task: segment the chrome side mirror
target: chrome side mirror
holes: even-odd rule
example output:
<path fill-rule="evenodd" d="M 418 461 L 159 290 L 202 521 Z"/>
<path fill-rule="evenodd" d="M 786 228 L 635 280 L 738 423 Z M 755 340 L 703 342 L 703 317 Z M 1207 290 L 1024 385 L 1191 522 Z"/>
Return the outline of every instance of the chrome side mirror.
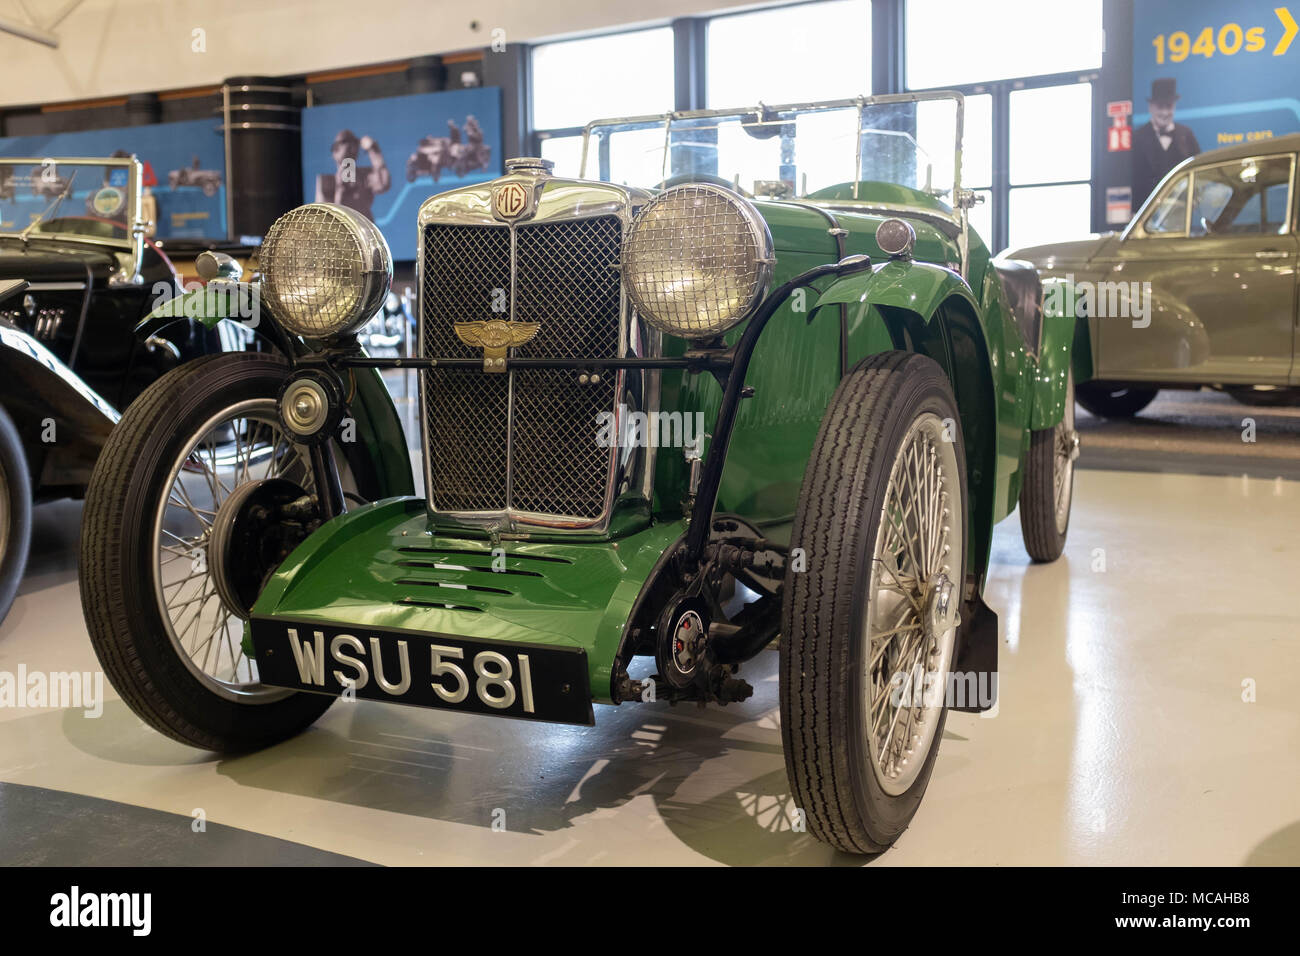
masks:
<path fill-rule="evenodd" d="M 227 254 L 207 249 L 196 258 L 196 270 L 201 278 L 205 280 L 223 279 L 233 281 L 238 281 L 242 278 L 243 270 L 239 263 Z"/>

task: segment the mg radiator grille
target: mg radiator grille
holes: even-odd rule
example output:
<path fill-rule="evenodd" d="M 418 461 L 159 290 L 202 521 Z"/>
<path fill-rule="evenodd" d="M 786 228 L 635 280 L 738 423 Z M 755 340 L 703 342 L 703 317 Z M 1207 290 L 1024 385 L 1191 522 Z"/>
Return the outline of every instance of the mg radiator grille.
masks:
<path fill-rule="evenodd" d="M 581 369 L 525 369 L 494 376 L 475 369 L 436 369 L 425 372 L 424 404 L 432 504 L 437 511 L 513 511 L 593 521 L 605 513 L 611 450 L 596 443 L 598 413 L 615 408 L 615 374 L 602 374 L 598 384 L 580 382 Z M 613 216 L 516 226 L 513 255 L 509 227 L 432 224 L 425 227 L 421 314 L 423 355 L 481 358 L 481 350 L 464 345 L 455 334 L 453 323 L 499 318 L 540 324 L 536 337 L 513 352 L 520 357 L 606 357 L 620 354 L 621 294 L 618 261 L 622 222 Z"/>

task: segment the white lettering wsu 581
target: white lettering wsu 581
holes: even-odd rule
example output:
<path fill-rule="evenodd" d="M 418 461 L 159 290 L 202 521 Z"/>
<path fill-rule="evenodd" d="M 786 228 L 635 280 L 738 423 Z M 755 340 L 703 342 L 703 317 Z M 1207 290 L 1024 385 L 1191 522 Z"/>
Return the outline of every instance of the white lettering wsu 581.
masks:
<path fill-rule="evenodd" d="M 411 689 L 412 676 L 408 641 L 397 639 L 398 679 L 392 682 L 386 674 L 379 637 L 369 637 L 368 645 L 352 634 L 337 634 L 329 642 L 329 656 L 341 669 L 333 669 L 330 674 L 341 688 L 359 690 L 368 686 L 372 677 L 379 688 L 391 697 L 401 697 Z M 511 659 L 496 651 L 485 650 L 477 653 L 472 660 L 472 688 L 479 701 L 493 709 L 506 710 L 520 700 L 525 713 L 535 713 L 530 660 L 526 654 L 517 654 L 519 675 L 516 679 Z M 456 661 L 464 661 L 463 648 L 433 644 L 430 648 L 430 685 L 441 700 L 450 705 L 459 705 L 467 699 L 471 689 L 471 678 Z M 326 669 L 325 636 L 320 630 L 314 631 L 312 640 L 302 639 L 294 627 L 287 627 L 287 637 L 300 680 L 305 684 L 326 688 Z"/>

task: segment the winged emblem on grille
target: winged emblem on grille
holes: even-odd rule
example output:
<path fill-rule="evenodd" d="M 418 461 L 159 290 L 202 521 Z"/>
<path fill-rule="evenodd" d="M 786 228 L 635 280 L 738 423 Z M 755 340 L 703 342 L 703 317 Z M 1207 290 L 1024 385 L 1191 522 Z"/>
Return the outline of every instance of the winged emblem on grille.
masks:
<path fill-rule="evenodd" d="M 454 330 L 459 339 L 468 346 L 483 349 L 483 370 L 489 373 L 503 373 L 505 369 L 505 356 L 509 348 L 521 346 L 532 340 L 540 329 L 540 323 L 516 322 L 495 319 L 486 321 L 464 322 L 454 323 Z"/>

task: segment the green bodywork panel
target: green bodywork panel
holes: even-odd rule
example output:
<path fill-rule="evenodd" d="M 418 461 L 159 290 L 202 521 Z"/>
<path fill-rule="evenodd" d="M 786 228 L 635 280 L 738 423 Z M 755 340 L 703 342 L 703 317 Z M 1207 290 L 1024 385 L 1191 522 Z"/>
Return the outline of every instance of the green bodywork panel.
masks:
<path fill-rule="evenodd" d="M 351 369 L 353 388 L 347 411 L 356 424 L 356 441 L 366 451 L 363 456 L 347 454 L 354 471 L 366 467 L 361 461 L 367 462 L 372 471 L 369 477 L 372 499 L 414 495 L 416 490 L 406 439 L 400 416 L 378 369 Z"/>
<path fill-rule="evenodd" d="M 392 628 L 547 646 L 580 647 L 586 649 L 593 699 L 610 701 L 612 669 L 633 605 L 656 563 L 685 530 L 683 522 L 657 522 L 617 541 L 574 543 L 504 541 L 495 555 L 491 542 L 430 534 L 425 500 L 407 497 L 387 500 L 363 507 L 327 522 L 298 547 L 274 574 L 253 608 L 253 616 L 356 626 L 357 630 Z M 409 601 L 455 605 L 458 609 L 403 603 Z"/>
<path fill-rule="evenodd" d="M 235 319 L 241 317 L 240 295 L 219 293 L 205 287 L 190 290 L 160 304 L 138 323 L 137 332 L 143 334 L 181 318 L 188 318 L 197 321 L 209 329 L 214 328 L 223 319 Z M 249 290 L 252 286 L 245 283 L 240 289 Z M 249 327 L 255 327 L 256 323 L 251 321 Z"/>
<path fill-rule="evenodd" d="M 1053 427 L 1061 421 L 1065 408 L 1068 378 L 1071 371 L 1075 330 L 1075 318 L 1068 306 L 1071 292 L 1070 285 L 1065 279 L 1044 279 L 1044 314 L 1038 359 L 1034 377 L 1034 397 L 1030 423 L 1031 430 L 1039 430 Z"/>

